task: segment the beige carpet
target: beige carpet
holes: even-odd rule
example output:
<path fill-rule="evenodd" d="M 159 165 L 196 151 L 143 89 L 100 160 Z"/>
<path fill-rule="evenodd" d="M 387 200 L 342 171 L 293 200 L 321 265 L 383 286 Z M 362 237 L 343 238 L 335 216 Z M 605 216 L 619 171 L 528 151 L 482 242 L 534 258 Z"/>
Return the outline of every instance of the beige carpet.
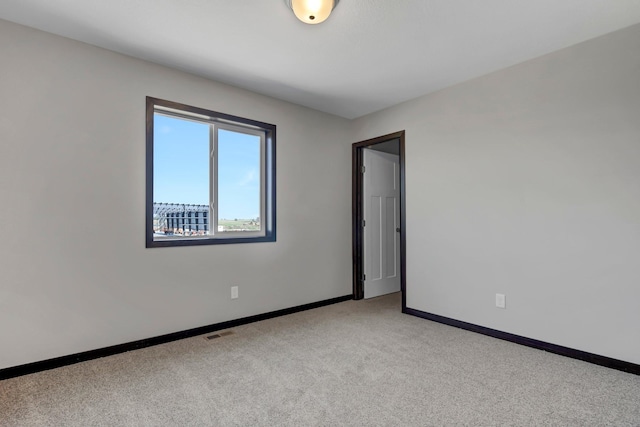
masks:
<path fill-rule="evenodd" d="M 454 425 L 485 426 L 504 425 L 531 426 L 640 426 L 640 377 L 582 362 L 401 314 L 399 294 L 366 301 L 353 301 L 235 328 L 234 334 L 213 340 L 197 337 L 0 382 L 0 426 L 435 426 Z"/>

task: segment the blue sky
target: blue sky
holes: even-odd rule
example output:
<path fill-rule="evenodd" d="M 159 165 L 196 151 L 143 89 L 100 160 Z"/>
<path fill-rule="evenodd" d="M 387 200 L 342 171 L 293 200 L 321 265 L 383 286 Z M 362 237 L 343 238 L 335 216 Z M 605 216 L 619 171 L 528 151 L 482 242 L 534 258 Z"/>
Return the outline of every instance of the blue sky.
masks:
<path fill-rule="evenodd" d="M 154 120 L 154 202 L 196 204 L 209 205 L 209 125 L 201 123 L 156 114 Z M 219 219 L 247 219 L 259 217 L 260 203 L 260 137 L 219 129 L 218 150 L 218 183 Z"/>

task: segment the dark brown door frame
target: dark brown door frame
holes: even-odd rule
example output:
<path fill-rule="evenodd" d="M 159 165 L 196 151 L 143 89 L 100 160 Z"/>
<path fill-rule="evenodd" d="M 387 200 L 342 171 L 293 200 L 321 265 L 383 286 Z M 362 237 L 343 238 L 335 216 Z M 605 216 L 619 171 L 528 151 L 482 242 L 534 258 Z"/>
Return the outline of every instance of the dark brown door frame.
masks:
<path fill-rule="evenodd" d="M 353 278 L 353 295 L 356 300 L 364 298 L 363 230 L 363 208 L 362 204 L 363 188 L 363 156 L 362 149 L 374 145 L 395 139 L 399 139 L 400 185 L 400 254 L 401 260 L 400 271 L 401 275 L 402 309 L 406 308 L 406 237 L 405 214 L 406 210 L 405 183 L 405 130 L 352 144 L 352 224 Z"/>

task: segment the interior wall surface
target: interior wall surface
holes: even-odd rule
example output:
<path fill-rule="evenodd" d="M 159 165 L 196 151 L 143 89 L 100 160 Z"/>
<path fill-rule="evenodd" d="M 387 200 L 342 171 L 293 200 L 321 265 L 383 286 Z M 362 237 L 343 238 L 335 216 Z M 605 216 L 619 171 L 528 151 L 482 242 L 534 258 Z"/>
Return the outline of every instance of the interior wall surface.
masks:
<path fill-rule="evenodd" d="M 347 120 L 8 22 L 0 20 L 0 236 L 0 264 L 2 279 L 0 290 L 0 369 L 283 309 L 351 294 L 351 176 L 350 125 Z M 145 249 L 145 100 L 147 95 L 277 125 L 277 242 L 241 244 Z M 239 286 L 239 299 L 230 300 L 230 286 Z"/>
<path fill-rule="evenodd" d="M 354 120 L 354 142 L 406 129 L 407 306 L 414 309 L 629 362 L 640 363 L 640 165 L 640 24 L 544 56 Z M 496 308 L 495 293 L 506 294 L 506 309 Z"/>

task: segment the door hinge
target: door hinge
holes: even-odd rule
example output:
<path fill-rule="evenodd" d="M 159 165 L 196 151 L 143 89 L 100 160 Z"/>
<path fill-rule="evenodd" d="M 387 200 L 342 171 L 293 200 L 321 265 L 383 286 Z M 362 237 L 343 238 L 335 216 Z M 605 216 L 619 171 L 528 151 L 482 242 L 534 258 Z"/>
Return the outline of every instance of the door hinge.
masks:
<path fill-rule="evenodd" d="M 362 282 L 363 280 L 363 282 L 366 281 L 366 274 L 363 274 Z"/>
<path fill-rule="evenodd" d="M 361 167 L 361 173 L 365 174 L 363 173 L 365 173 L 365 169 L 366 169 L 364 165 Z"/>
<path fill-rule="evenodd" d="M 362 227 L 365 227 L 366 225 L 366 221 L 364 220 L 362 220 Z"/>

